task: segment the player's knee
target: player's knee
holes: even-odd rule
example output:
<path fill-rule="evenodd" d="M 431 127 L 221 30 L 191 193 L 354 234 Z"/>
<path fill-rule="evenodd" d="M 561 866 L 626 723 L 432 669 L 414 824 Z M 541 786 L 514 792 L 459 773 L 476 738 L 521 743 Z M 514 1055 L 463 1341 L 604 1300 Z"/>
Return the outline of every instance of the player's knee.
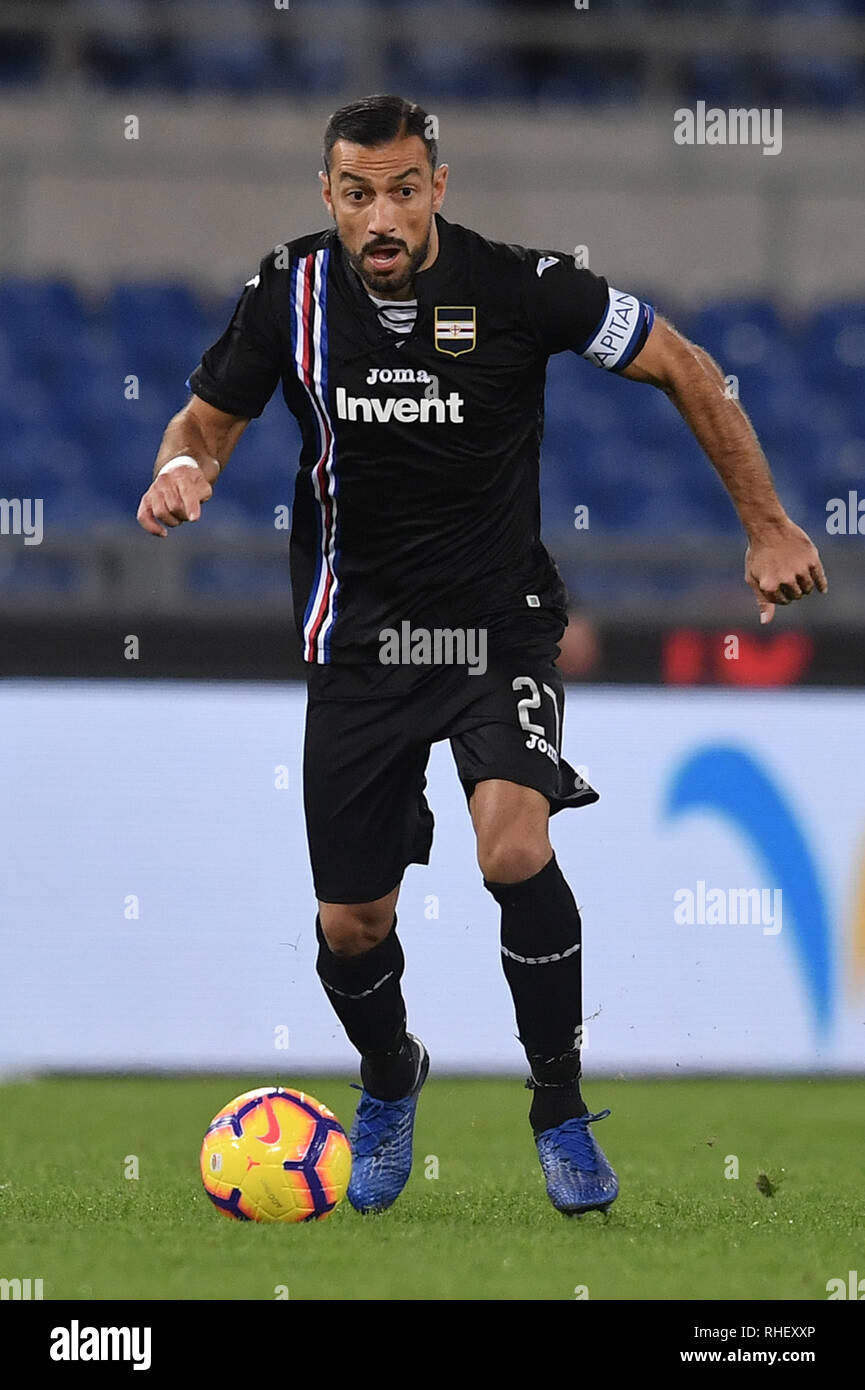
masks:
<path fill-rule="evenodd" d="M 545 867 L 552 855 L 552 848 L 547 838 L 527 837 L 517 833 L 510 832 L 488 840 L 478 841 L 478 863 L 484 878 L 492 883 L 512 883 L 521 882 L 533 877 Z"/>
<path fill-rule="evenodd" d="M 394 917 L 393 906 L 389 903 L 346 904 L 321 904 L 319 914 L 323 934 L 331 951 L 338 956 L 352 956 L 362 954 L 374 948 L 387 936 L 393 924 Z"/>

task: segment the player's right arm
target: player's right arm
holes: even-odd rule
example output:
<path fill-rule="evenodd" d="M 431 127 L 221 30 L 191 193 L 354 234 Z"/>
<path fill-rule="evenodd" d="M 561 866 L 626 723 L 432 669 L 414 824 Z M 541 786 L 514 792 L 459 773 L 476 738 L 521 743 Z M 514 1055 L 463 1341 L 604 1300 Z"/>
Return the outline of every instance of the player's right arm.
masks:
<path fill-rule="evenodd" d="M 225 412 L 193 395 L 188 403 L 168 424 L 155 462 L 153 481 L 141 499 L 137 515 L 138 523 L 150 534 L 167 537 L 167 527 L 174 527 L 185 521 L 197 521 L 201 514 L 201 504 L 210 499 L 215 481 L 226 464 L 249 421 L 249 417 L 240 417 Z M 169 461 L 185 456 L 194 461 L 160 472 Z"/>

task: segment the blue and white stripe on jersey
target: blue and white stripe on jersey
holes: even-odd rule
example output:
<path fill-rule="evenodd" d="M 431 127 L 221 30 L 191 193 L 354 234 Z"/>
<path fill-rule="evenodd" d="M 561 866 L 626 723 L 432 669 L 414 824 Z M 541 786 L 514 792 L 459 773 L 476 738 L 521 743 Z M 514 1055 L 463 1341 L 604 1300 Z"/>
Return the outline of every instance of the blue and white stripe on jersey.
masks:
<path fill-rule="evenodd" d="M 324 248 L 297 259 L 291 269 L 291 330 L 293 354 L 298 376 L 307 391 L 317 426 L 319 444 L 318 459 L 309 476 L 317 510 L 318 550 L 315 575 L 304 615 L 303 654 L 305 662 L 328 663 L 330 656 L 330 639 L 337 615 L 339 549 L 337 544 L 338 522 L 338 482 L 335 466 L 335 437 L 328 406 L 327 276 L 330 252 Z"/>
<path fill-rule="evenodd" d="M 608 370 L 620 371 L 628 365 L 651 330 L 654 319 L 654 308 L 629 293 L 619 291 L 610 286 L 608 290 L 608 305 L 603 317 L 591 336 L 576 352 L 600 368 Z"/>

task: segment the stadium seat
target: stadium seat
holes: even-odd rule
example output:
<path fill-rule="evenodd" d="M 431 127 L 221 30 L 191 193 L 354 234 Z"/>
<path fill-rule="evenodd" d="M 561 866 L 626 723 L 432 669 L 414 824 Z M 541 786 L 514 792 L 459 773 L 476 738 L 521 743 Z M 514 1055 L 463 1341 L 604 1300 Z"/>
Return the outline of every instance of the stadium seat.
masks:
<path fill-rule="evenodd" d="M 641 59 L 634 57 L 614 58 L 603 52 L 574 56 L 546 53 L 534 69 L 531 97 L 541 104 L 572 103 L 599 105 L 631 105 L 640 99 L 644 78 L 644 65 Z"/>
<path fill-rule="evenodd" d="M 814 310 L 801 327 L 798 336 L 801 356 L 810 376 L 824 388 L 861 397 L 863 380 L 865 380 L 865 300 L 828 302 Z"/>
<path fill-rule="evenodd" d="M 350 71 L 350 54 L 346 41 L 337 34 L 314 39 L 284 40 L 276 49 L 276 84 L 293 94 L 308 96 L 343 92 L 348 84 Z"/>
<path fill-rule="evenodd" d="M 742 57 L 708 53 L 686 61 L 683 68 L 684 95 L 686 103 L 692 107 L 697 100 L 705 101 L 707 108 L 715 107 L 726 108 L 750 105 L 748 86 L 750 81 L 746 62 Z"/>
<path fill-rule="evenodd" d="M 287 553 L 284 560 L 267 563 L 229 558 L 217 562 L 201 560 L 193 558 L 187 566 L 187 580 L 191 593 L 212 598 L 254 600 L 263 596 L 285 596 L 287 603 L 290 598 L 290 580 Z M 223 523 L 228 518 L 228 511 L 223 507 L 222 515 Z M 245 518 L 238 516 L 237 523 L 242 524 Z"/>
<path fill-rule="evenodd" d="M 792 18 L 799 16 L 809 18 L 829 19 L 842 18 L 846 14 L 862 14 L 861 0 L 751 0 L 758 3 L 766 14 Z"/>
<path fill-rule="evenodd" d="M 50 390 L 37 377 L 20 374 L 8 378 L 3 387 L 3 392 L 0 398 L 0 440 L 4 445 L 3 472 L 6 477 L 11 460 L 11 454 L 7 456 L 6 449 L 11 449 L 18 438 L 29 430 L 44 427 L 54 414 L 54 401 Z"/>
<path fill-rule="evenodd" d="M 525 99 L 530 93 L 518 62 L 507 53 L 495 52 L 480 47 L 468 48 L 452 43 L 434 41 L 419 45 L 393 45 L 388 52 L 388 81 L 393 90 L 408 89 L 422 92 L 428 105 L 430 100 L 448 98 L 464 101 Z"/>
<path fill-rule="evenodd" d="M 251 525 L 274 525 L 276 507 L 292 507 L 300 444 L 300 435 L 297 425 L 280 400 L 274 401 L 261 418 L 250 423 L 219 483 L 219 494 L 245 513 Z"/>
<path fill-rule="evenodd" d="M 2 492 L 4 496 L 41 500 L 43 508 L 43 526 L 87 523 L 87 498 L 92 503 L 92 493 L 87 481 L 88 461 L 84 449 L 73 441 L 44 427 L 33 426 L 20 432 L 12 445 L 4 447 Z"/>
<path fill-rule="evenodd" d="M 109 295 L 106 308 L 109 318 L 121 336 L 125 334 L 132 336 L 143 331 L 166 334 L 179 326 L 200 325 L 203 317 L 197 295 L 183 283 L 154 281 L 150 282 L 134 282 L 117 285 Z"/>
<path fill-rule="evenodd" d="M 712 511 L 707 521 L 707 509 L 688 496 L 686 490 L 678 493 L 654 492 L 647 498 L 638 518 L 639 529 L 649 535 L 667 536 L 671 545 L 670 556 L 671 569 L 676 566 L 675 537 L 683 537 L 710 529 L 716 532 L 719 528 L 718 509 Z M 729 529 L 726 519 L 721 516 L 720 527 L 725 531 Z"/>
<path fill-rule="evenodd" d="M 843 494 L 850 489 L 858 490 L 861 496 L 865 496 L 865 429 L 860 435 L 841 437 L 820 443 L 814 459 L 814 472 L 820 484 L 817 501 L 824 500 L 832 495 Z"/>
<path fill-rule="evenodd" d="M 786 330 L 775 305 L 767 299 L 748 298 L 719 301 L 704 307 L 691 317 L 687 326 L 688 335 L 712 353 L 725 356 L 735 350 L 740 360 L 751 362 L 758 360 L 775 346 L 786 341 Z"/>
<path fill-rule="evenodd" d="M 817 440 L 848 435 L 853 427 L 855 416 L 843 396 L 818 390 L 811 381 L 793 376 L 788 382 L 773 383 L 743 402 L 759 436 L 768 446 L 782 440 L 794 443 L 800 452 L 804 449 L 813 452 Z"/>
<path fill-rule="evenodd" d="M 7 277 L 0 281 L 0 321 L 18 362 L 25 370 L 40 372 L 46 360 L 62 352 L 65 343 L 85 329 L 89 316 L 88 309 L 75 287 L 65 280 L 52 278 L 41 280 L 22 277 Z"/>
<path fill-rule="evenodd" d="M 0 88 L 22 86 L 33 87 L 43 79 L 45 72 L 45 44 L 39 35 L 6 30 L 0 32 Z"/>
<path fill-rule="evenodd" d="M 111 92 L 153 91 L 170 90 L 177 85 L 174 63 L 176 48 L 171 39 L 143 28 L 128 34 L 96 33 L 84 47 L 83 53 L 85 72 L 90 82 Z"/>
<path fill-rule="evenodd" d="M 5 594 L 10 597 L 17 595 L 22 597 L 47 596 L 67 597 L 78 589 L 86 587 L 88 580 L 87 566 L 80 561 L 63 559 L 55 555 L 46 554 L 40 546 L 6 548 L 0 560 L 0 579 Z"/>
<path fill-rule="evenodd" d="M 736 390 L 744 405 L 774 383 L 788 381 L 799 368 L 787 327 L 781 320 L 776 308 L 770 302 L 755 299 L 723 301 L 707 307 L 695 314 L 684 326 L 687 336 L 708 351 L 718 364 L 725 378 L 736 377 L 736 382 L 730 382 L 730 390 Z"/>
<path fill-rule="evenodd" d="M 825 111 L 836 111 L 863 105 L 863 74 L 860 62 L 854 58 L 824 58 L 814 54 L 788 56 L 775 55 L 763 65 L 764 98 L 762 104 L 784 109 L 797 108 L 815 108 Z"/>
<path fill-rule="evenodd" d="M 195 294 L 183 284 L 154 282 L 119 285 L 111 292 L 106 307 L 106 318 L 127 361 L 127 371 L 135 374 L 151 372 L 167 387 L 175 381 L 180 392 L 190 371 L 198 362 L 208 336 L 201 307 Z"/>
<path fill-rule="evenodd" d="M 200 34 L 186 37 L 177 47 L 172 63 L 173 86 L 186 93 L 210 92 L 215 87 L 229 94 L 246 95 L 269 89 L 273 71 L 274 51 L 269 39 L 252 34 L 221 37 L 217 35 Z"/>
<path fill-rule="evenodd" d="M 143 420 L 132 411 L 104 421 L 90 431 L 87 440 L 90 473 L 106 497 L 114 500 L 124 508 L 130 517 L 134 517 L 141 495 L 149 484 L 155 459 L 167 417 L 163 415 L 149 422 Z"/>
<path fill-rule="evenodd" d="M 353 85 L 355 59 L 342 35 L 325 33 L 315 41 L 296 36 L 288 27 L 286 36 L 260 31 L 254 20 L 263 0 L 210 0 L 213 23 L 201 33 L 173 34 L 162 21 L 173 0 L 123 0 L 123 27 L 100 23 L 101 15 L 116 12 L 119 0 L 90 0 L 82 55 L 84 76 L 91 84 L 113 92 L 221 93 L 241 98 L 280 90 L 295 96 L 334 95 Z M 451 42 L 447 25 L 455 0 L 375 0 L 386 32 L 388 8 L 417 13 L 426 23 L 427 46 L 438 34 L 447 33 L 449 41 L 433 48 L 392 47 L 384 56 L 383 85 L 393 90 L 413 89 L 425 100 L 451 96 L 471 100 L 521 100 L 546 104 L 635 104 L 644 94 L 645 65 L 633 40 L 621 56 L 602 51 L 573 56 L 549 46 L 520 50 L 493 46 L 472 52 Z M 743 58 L 698 54 L 680 66 L 674 104 L 701 100 L 716 106 L 809 106 L 828 111 L 865 105 L 865 77 L 858 58 L 823 58 L 813 53 L 785 60 L 773 55 Z M 697 0 L 606 0 L 605 13 L 629 17 L 654 10 L 705 16 L 708 23 L 721 13 L 745 23 L 752 18 L 832 20 L 863 13 L 859 0 Z M 36 29 L 13 28 L 10 21 L 0 36 L 0 88 L 34 86 L 46 78 L 48 46 Z M 479 12 L 494 32 L 502 9 L 513 9 L 520 0 L 459 0 L 459 9 Z M 219 26 L 220 14 L 239 10 L 249 11 L 250 26 Z M 355 11 L 372 6 L 372 0 L 354 0 Z M 315 0 L 327 15 L 330 0 Z"/>

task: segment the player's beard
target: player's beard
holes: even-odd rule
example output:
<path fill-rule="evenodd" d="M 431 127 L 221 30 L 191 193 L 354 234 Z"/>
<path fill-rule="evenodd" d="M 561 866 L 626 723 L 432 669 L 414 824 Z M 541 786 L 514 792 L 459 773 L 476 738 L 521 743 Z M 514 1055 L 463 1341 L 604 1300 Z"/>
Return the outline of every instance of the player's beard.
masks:
<path fill-rule="evenodd" d="M 412 250 L 401 238 L 380 238 L 364 245 L 359 253 L 347 253 L 351 264 L 369 291 L 380 297 L 394 298 L 410 287 L 416 273 L 428 255 L 432 229 L 432 218 L 430 222 L 424 241 Z M 385 273 L 379 274 L 370 269 L 366 256 L 378 246 L 397 246 L 407 254 L 408 261 L 402 274 Z"/>

